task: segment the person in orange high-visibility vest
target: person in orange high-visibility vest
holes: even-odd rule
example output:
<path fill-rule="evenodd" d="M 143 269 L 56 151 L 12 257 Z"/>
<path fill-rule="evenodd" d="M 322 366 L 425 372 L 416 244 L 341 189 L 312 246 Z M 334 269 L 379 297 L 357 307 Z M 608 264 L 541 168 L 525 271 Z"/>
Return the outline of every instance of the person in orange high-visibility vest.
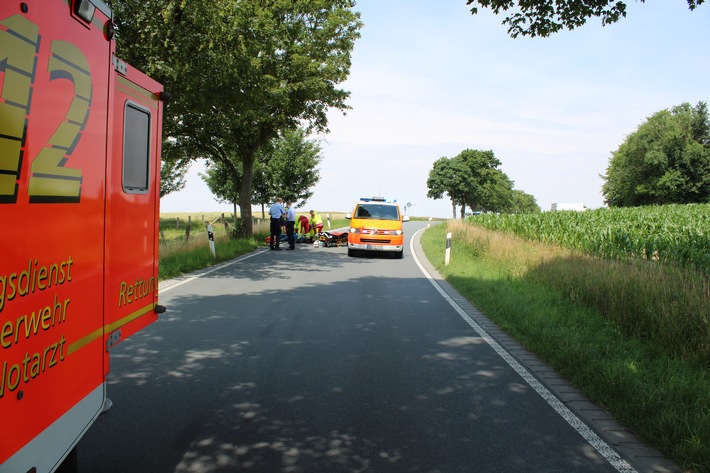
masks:
<path fill-rule="evenodd" d="M 311 219 L 310 222 L 311 229 L 310 234 L 313 239 L 317 233 L 322 232 L 323 227 L 323 223 L 322 219 L 318 213 L 313 210 L 310 210 Z"/>

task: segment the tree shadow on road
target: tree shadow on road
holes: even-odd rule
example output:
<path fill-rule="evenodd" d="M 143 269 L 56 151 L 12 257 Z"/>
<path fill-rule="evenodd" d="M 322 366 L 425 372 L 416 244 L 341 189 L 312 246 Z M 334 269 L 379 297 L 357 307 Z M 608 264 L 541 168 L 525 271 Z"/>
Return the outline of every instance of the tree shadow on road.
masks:
<path fill-rule="evenodd" d="M 340 249 L 322 249 L 295 257 L 274 252 L 260 256 L 251 269 L 234 265 L 215 271 L 195 282 L 205 287 L 167 297 L 169 310 L 158 322 L 113 349 L 108 391 L 116 407 L 100 419 L 80 445 L 80 458 L 87 471 L 118 472 L 341 472 L 608 471 L 608 465 L 561 420 L 451 308 L 421 275 L 381 277 L 367 266 L 379 260 L 351 259 Z M 331 274 L 346 267 L 358 276 L 339 280 Z M 324 304 L 324 294 L 332 295 L 332 300 Z"/>

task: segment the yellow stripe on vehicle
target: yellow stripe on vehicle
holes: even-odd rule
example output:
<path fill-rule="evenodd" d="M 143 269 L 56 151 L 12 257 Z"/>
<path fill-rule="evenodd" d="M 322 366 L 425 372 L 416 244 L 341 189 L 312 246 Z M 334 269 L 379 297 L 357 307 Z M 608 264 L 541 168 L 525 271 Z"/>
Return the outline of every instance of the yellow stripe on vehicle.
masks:
<path fill-rule="evenodd" d="M 114 322 L 103 327 L 95 330 L 71 344 L 68 346 L 67 356 L 93 342 L 97 339 L 103 337 L 104 333 L 110 333 L 135 320 L 146 314 L 154 309 L 156 304 L 152 303 Z"/>

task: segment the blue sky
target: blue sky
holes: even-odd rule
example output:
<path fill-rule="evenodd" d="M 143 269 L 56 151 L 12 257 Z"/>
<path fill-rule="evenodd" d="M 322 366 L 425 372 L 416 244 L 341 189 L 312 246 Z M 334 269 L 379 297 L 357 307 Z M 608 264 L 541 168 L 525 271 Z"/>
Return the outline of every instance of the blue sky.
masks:
<path fill-rule="evenodd" d="M 501 17 L 480 9 L 478 15 L 471 15 L 465 0 L 360 0 L 356 7 L 365 23 L 354 49 L 350 77 L 341 87 L 351 92 L 347 114 L 333 109 L 329 114 L 329 134 L 320 136 L 323 160 L 320 166 L 321 178 L 304 210 L 312 208 L 325 212 L 348 212 L 359 197 L 382 195 L 411 205 L 409 215 L 445 217 L 452 216 L 449 199 L 428 200 L 426 180 L 433 163 L 442 156 L 453 157 L 466 148 L 492 150 L 502 163 L 501 169 L 515 182 L 515 187 L 533 195 L 543 210 L 549 210 L 552 203 L 581 203 L 591 208 L 603 207 L 602 180 L 612 152 L 653 113 L 686 102 L 710 101 L 710 5 L 705 4 L 690 13 L 684 0 L 639 3 L 632 0 L 627 3 L 627 17 L 612 25 L 602 26 L 596 18 L 577 30 L 561 32 L 547 38 L 509 38 Z M 232 211 L 230 204 L 217 204 L 198 175 L 202 164 L 195 164 L 188 174 L 188 187 L 161 200 L 162 212 Z"/>

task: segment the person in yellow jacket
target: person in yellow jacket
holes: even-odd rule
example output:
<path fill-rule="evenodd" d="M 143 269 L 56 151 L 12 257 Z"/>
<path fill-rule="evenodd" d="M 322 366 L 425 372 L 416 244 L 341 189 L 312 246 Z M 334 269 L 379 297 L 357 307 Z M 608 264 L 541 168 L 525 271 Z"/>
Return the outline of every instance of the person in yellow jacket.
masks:
<path fill-rule="evenodd" d="M 323 227 L 323 223 L 322 219 L 318 213 L 313 210 L 310 210 L 311 219 L 310 222 L 310 235 L 313 240 L 316 234 L 322 232 Z"/>

